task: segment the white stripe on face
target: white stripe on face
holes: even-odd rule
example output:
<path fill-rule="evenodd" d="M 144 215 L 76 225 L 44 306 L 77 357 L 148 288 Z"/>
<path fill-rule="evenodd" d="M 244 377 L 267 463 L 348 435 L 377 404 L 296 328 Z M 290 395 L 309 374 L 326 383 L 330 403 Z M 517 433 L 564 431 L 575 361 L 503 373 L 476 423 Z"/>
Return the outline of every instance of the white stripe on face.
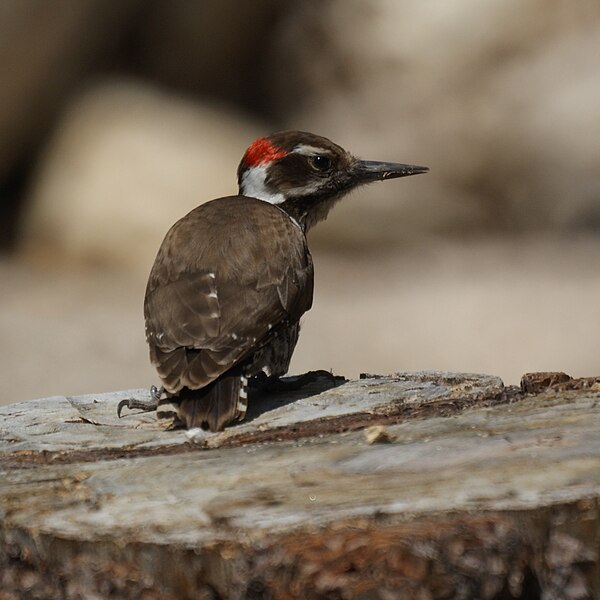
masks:
<path fill-rule="evenodd" d="M 326 155 L 330 156 L 331 154 L 329 151 L 322 148 L 317 147 L 305 144 L 298 144 L 292 151 L 292 153 L 295 153 L 308 156 L 321 155 Z"/>
<path fill-rule="evenodd" d="M 284 195 L 280 193 L 273 193 L 266 188 L 265 182 L 267 171 L 267 164 L 263 164 L 257 166 L 251 167 L 244 172 L 240 187 L 240 191 L 242 195 L 255 198 L 274 204 L 281 204 L 285 199 Z"/>

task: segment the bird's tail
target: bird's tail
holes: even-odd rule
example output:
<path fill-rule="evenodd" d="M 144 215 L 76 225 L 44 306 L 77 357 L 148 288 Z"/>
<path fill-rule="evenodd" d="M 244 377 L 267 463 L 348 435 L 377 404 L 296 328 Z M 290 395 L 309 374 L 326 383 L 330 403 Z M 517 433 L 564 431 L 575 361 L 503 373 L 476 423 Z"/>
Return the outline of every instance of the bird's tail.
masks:
<path fill-rule="evenodd" d="M 233 372 L 229 371 L 218 378 L 203 388 L 192 390 L 184 388 L 174 397 L 166 398 L 159 401 L 158 410 L 158 417 L 174 417 L 174 413 L 187 429 L 197 428 L 208 429 L 212 431 L 220 431 L 230 422 L 243 420 L 247 411 L 248 379 L 240 372 Z"/>

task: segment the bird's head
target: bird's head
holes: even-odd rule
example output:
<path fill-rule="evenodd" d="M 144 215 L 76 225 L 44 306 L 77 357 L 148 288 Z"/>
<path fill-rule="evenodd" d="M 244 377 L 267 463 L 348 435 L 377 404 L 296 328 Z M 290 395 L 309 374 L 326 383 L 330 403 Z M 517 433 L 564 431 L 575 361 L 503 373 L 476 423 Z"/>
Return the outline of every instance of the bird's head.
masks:
<path fill-rule="evenodd" d="M 239 194 L 276 204 L 294 218 L 307 230 L 319 221 L 325 219 L 333 204 L 349 191 L 363 184 L 427 172 L 428 168 L 414 165 L 360 160 L 328 139 L 311 133 L 296 131 L 283 131 L 256 140 L 248 148 L 238 167 Z"/>

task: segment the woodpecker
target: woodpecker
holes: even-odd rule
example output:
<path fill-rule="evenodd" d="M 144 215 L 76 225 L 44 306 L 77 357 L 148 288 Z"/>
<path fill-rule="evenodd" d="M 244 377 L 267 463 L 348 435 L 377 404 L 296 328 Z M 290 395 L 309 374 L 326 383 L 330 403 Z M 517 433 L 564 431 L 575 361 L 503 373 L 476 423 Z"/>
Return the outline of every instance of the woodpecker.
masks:
<path fill-rule="evenodd" d="M 169 403 L 185 427 L 220 431 L 228 424 L 245 418 L 249 383 L 267 377 L 272 381 L 286 373 L 298 339 L 300 317 L 311 308 L 313 297 L 313 263 L 305 235 L 318 222 L 324 220 L 335 203 L 349 191 L 363 184 L 427 172 L 429 168 L 413 165 L 359 160 L 342 148 L 324 137 L 301 131 L 283 131 L 255 140 L 246 151 L 237 170 L 239 194 L 210 201 L 198 206 L 172 226 L 161 245 L 150 273 L 144 301 L 144 315 L 151 362 L 158 372 L 166 398 L 158 403 Z"/>

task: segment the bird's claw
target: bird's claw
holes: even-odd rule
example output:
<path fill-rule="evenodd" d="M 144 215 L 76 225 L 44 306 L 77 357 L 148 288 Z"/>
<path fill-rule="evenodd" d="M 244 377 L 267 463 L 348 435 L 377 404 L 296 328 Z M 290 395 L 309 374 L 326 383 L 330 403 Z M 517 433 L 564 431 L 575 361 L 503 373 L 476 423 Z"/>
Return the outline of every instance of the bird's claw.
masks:
<path fill-rule="evenodd" d="M 120 401 L 117 408 L 117 414 L 118 418 L 121 418 L 121 412 L 125 407 L 131 410 L 137 409 L 145 412 L 149 412 L 157 410 L 159 400 L 164 390 L 164 387 L 158 388 L 153 385 L 150 389 L 151 400 L 146 400 L 138 398 L 128 398 Z"/>

